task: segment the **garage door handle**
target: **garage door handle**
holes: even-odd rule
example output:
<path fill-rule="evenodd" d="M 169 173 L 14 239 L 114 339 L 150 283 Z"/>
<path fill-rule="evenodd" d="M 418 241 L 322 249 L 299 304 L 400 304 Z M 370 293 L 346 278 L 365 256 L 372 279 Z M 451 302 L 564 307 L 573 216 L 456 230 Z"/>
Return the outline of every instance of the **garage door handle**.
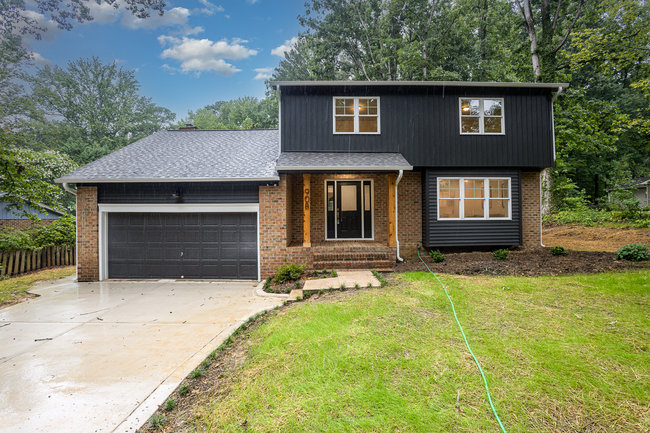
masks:
<path fill-rule="evenodd" d="M 181 258 L 182 257 L 184 253 L 181 251 L 180 254 Z"/>

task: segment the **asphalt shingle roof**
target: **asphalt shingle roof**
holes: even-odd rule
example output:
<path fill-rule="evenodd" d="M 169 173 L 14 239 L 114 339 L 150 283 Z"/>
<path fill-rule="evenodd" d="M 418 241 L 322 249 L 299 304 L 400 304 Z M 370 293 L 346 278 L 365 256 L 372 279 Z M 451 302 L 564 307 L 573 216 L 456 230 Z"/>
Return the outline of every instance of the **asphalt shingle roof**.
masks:
<path fill-rule="evenodd" d="M 56 181 L 73 183 L 110 182 L 192 181 L 213 180 L 278 180 L 278 174 L 274 166 L 279 153 L 278 130 L 167 130 L 157 132 L 78 169 L 62 177 Z"/>
<path fill-rule="evenodd" d="M 399 153 L 362 153 L 358 152 L 350 153 L 329 153 L 307 152 L 283 152 L 278 159 L 276 169 L 280 171 L 305 170 L 365 170 L 369 171 L 374 170 L 411 170 L 413 168 L 405 158 Z"/>

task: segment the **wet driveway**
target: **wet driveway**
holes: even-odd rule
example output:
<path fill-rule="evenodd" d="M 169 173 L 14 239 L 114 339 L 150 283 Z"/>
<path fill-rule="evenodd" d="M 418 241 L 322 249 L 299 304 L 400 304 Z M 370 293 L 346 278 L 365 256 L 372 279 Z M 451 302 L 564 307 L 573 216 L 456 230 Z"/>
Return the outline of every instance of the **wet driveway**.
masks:
<path fill-rule="evenodd" d="M 193 369 L 236 328 L 251 315 L 280 304 L 282 299 L 256 296 L 253 282 L 180 282 L 174 281 L 75 283 L 69 278 L 33 290 L 40 297 L 0 310 L 0 432 L 108 432 L 135 431 L 178 384 Z"/>

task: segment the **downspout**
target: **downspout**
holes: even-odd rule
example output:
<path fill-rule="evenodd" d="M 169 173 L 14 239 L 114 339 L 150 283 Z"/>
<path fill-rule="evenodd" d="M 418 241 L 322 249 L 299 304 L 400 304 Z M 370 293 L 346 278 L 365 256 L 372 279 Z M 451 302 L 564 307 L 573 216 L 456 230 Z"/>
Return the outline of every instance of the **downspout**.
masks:
<path fill-rule="evenodd" d="M 398 262 L 403 262 L 404 260 L 400 255 L 400 247 L 398 235 L 399 230 L 398 229 L 398 186 L 403 175 L 403 170 L 399 170 L 399 172 L 395 184 L 395 229 L 396 251 L 396 257 Z"/>
<path fill-rule="evenodd" d="M 63 181 L 62 186 L 64 189 L 66 191 L 70 193 L 75 196 L 77 195 L 77 190 L 70 187 L 68 182 L 64 182 Z"/>
<path fill-rule="evenodd" d="M 539 177 L 540 191 L 539 189 L 540 210 L 540 244 L 544 249 L 545 245 L 543 243 L 543 232 L 542 213 L 542 208 L 543 192 L 542 188 L 543 188 L 542 184 L 543 178 L 542 174 L 540 171 Z"/>

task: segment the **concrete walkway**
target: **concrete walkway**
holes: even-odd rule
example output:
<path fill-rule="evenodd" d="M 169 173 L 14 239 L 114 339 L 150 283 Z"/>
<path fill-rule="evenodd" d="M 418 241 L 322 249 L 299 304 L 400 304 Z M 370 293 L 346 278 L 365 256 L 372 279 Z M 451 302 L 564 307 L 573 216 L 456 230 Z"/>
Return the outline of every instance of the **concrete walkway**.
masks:
<path fill-rule="evenodd" d="M 255 296 L 253 282 L 179 282 L 175 281 L 75 283 L 69 278 L 34 290 L 40 297 L 0 310 L 0 432 L 110 432 L 135 431 L 198 364 L 250 316 L 280 304 L 283 299 Z"/>
<path fill-rule="evenodd" d="M 380 282 L 374 276 L 371 271 L 365 270 L 356 270 L 346 271 L 342 270 L 337 272 L 337 277 L 307 280 L 302 289 L 304 291 L 315 291 L 331 289 L 337 289 L 343 286 L 347 288 L 353 288 L 357 285 L 364 288 L 369 286 L 374 287 L 380 287 Z"/>

